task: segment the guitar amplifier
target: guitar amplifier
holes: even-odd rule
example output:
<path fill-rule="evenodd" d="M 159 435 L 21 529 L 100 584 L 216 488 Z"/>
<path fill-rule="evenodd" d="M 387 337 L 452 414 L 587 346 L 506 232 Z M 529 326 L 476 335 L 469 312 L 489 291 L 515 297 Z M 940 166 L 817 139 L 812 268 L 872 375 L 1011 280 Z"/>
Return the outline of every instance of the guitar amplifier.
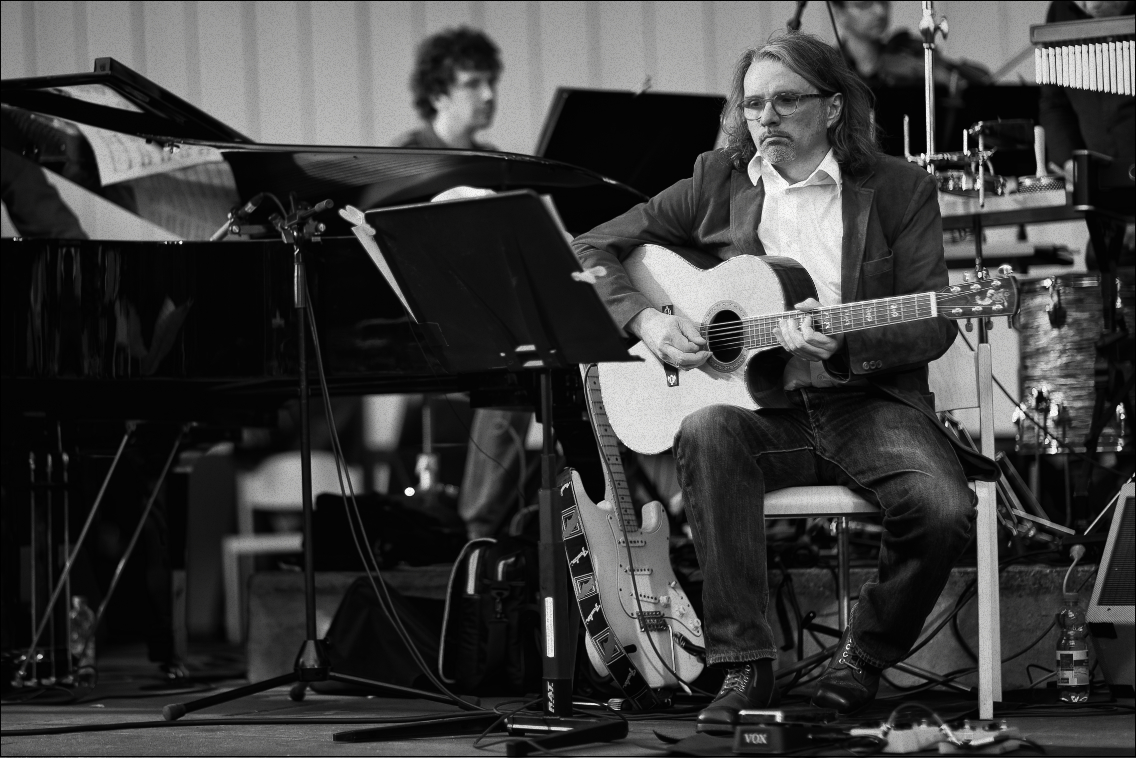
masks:
<path fill-rule="evenodd" d="M 1115 697 L 1133 697 L 1136 674 L 1134 667 L 1134 651 L 1136 647 L 1136 550 L 1136 485 L 1128 483 L 1122 489 L 1117 501 L 1106 545 L 1098 570 L 1097 578 L 1086 615 L 1094 648 L 1106 680 Z"/>

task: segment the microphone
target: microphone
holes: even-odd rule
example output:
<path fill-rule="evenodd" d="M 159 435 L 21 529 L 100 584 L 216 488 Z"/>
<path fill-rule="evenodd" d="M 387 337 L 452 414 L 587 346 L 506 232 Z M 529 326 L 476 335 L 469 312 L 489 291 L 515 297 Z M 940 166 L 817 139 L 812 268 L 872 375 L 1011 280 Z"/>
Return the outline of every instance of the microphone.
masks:
<path fill-rule="evenodd" d="M 243 206 L 239 205 L 234 207 L 229 213 L 226 222 L 210 237 L 209 241 L 214 242 L 221 241 L 227 237 L 234 222 L 245 220 L 257 209 L 264 199 L 266 193 L 258 193 L 248 200 Z"/>
<path fill-rule="evenodd" d="M 801 24 L 801 17 L 804 9 L 807 4 L 807 0 L 797 0 L 796 5 L 796 9 L 792 17 L 786 22 L 786 28 L 791 31 L 799 31 Z"/>

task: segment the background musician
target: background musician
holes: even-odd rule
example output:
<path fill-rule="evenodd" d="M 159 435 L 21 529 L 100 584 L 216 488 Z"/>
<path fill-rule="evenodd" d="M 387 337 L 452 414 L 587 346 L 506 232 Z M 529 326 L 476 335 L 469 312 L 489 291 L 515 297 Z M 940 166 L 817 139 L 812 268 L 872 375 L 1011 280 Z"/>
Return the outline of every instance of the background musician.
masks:
<path fill-rule="evenodd" d="M 463 27 L 444 31 L 428 38 L 419 46 L 410 83 L 415 107 L 425 124 L 398 139 L 396 146 L 438 149 L 493 150 L 494 146 L 476 140 L 475 134 L 491 126 L 496 110 L 496 85 L 503 67 L 497 46 L 482 32 Z M 517 482 L 520 478 L 523 454 L 522 445 L 532 416 L 529 412 L 478 408 L 473 415 L 464 473 L 458 499 L 458 510 L 470 538 L 493 536 L 512 507 Z M 471 196 L 470 191 L 447 193 L 434 199 Z"/>
<path fill-rule="evenodd" d="M 924 50 L 920 37 L 905 29 L 899 29 L 889 33 L 891 18 L 891 3 L 886 0 L 834 0 L 831 4 L 834 19 L 848 64 L 872 88 L 922 86 L 924 78 Z M 936 52 L 935 78 L 938 85 L 948 87 L 953 91 L 970 84 L 992 84 L 989 69 L 969 61 L 948 59 Z"/>
<path fill-rule="evenodd" d="M 763 512 L 764 491 L 799 485 L 843 484 L 882 506 L 884 529 L 878 577 L 863 587 L 849 625 L 814 697 L 815 705 L 851 713 L 873 700 L 882 670 L 906 656 L 971 535 L 976 503 L 966 478 L 994 478 L 993 462 L 958 447 L 937 421 L 928 398 L 927 363 L 945 353 L 958 330 L 942 318 L 828 336 L 814 330 L 806 318 L 800 328 L 783 320 L 776 336 L 790 357 L 783 379 L 785 406 L 751 411 L 728 405 L 710 405 L 687 417 L 675 439 L 675 458 L 702 573 L 708 664 L 728 670 L 718 697 L 699 716 L 699 731 L 728 730 L 740 709 L 766 707 L 777 700 L 772 664 L 778 649 L 766 613 L 769 598 Z M 916 166 L 878 153 L 869 124 L 872 95 L 835 50 L 811 35 L 791 32 L 745 52 L 738 61 L 723 118 L 727 147 L 698 157 L 691 177 L 576 240 L 573 246 L 585 268 L 604 267 L 596 287 L 619 325 L 639 337 L 660 360 L 689 371 L 708 360 L 707 344 L 691 320 L 658 312 L 632 282 L 619 262 L 644 243 L 697 248 L 724 260 L 740 254 L 794 257 L 810 272 L 823 305 L 933 290 L 948 284 L 935 180 Z M 796 306 L 807 311 L 819 305 L 811 298 Z"/>
<path fill-rule="evenodd" d="M 492 150 L 494 146 L 476 141 L 475 135 L 491 126 L 496 110 L 496 87 L 502 68 L 498 47 L 482 32 L 465 27 L 443 31 L 424 40 L 417 50 L 415 66 L 410 82 L 414 106 L 424 124 L 395 140 L 395 146 L 436 149 Z"/>
<path fill-rule="evenodd" d="M 1134 199 L 1133 171 L 1136 164 L 1136 97 L 1053 85 L 1042 85 L 1039 109 L 1040 122 L 1044 127 L 1049 160 L 1062 169 L 1066 177 L 1072 177 L 1072 151 L 1079 149 L 1088 149 L 1113 157 L 1113 163 L 1100 169 L 1100 181 L 1104 194 L 1103 200 L 1114 209 L 1131 216 Z M 1136 14 L 1136 3 L 1131 0 L 1096 2 L 1061 0 L 1050 4 L 1045 23 L 1064 22 Z M 1133 227 L 1130 223 L 1126 228 L 1121 265 L 1133 266 Z M 1086 252 L 1086 265 L 1091 269 L 1097 269 L 1097 260 Z"/>

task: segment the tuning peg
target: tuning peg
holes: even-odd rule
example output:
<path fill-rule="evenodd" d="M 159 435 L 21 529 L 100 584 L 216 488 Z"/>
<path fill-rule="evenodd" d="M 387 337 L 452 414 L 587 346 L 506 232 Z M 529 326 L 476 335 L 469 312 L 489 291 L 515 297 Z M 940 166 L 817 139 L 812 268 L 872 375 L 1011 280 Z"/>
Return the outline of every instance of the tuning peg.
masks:
<path fill-rule="evenodd" d="M 989 330 L 993 329 L 994 323 L 994 319 L 992 318 L 987 318 L 986 321 L 986 329 Z"/>
<path fill-rule="evenodd" d="M 972 281 L 970 272 L 964 272 L 963 279 L 963 281 L 968 283 Z"/>
<path fill-rule="evenodd" d="M 968 332 L 973 332 L 974 326 L 971 319 L 967 319 L 965 322 L 965 330 Z"/>
<path fill-rule="evenodd" d="M 1014 273 L 1013 268 L 1010 264 L 1002 264 L 998 269 L 999 274 L 1003 276 L 1009 276 Z"/>
<path fill-rule="evenodd" d="M 1013 316 L 1007 316 L 1006 320 L 1009 330 L 1014 331 L 1016 330 Z"/>

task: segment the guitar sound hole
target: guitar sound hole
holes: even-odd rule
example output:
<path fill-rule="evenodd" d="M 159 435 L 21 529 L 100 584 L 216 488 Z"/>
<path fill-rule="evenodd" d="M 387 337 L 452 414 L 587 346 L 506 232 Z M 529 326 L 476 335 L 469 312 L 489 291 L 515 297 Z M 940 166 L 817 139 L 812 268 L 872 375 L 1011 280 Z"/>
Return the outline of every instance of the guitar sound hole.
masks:
<path fill-rule="evenodd" d="M 729 310 L 723 310 L 714 315 L 709 323 L 708 334 L 709 349 L 716 360 L 724 364 L 730 364 L 741 355 L 743 344 L 743 331 L 740 318 L 737 313 Z"/>

